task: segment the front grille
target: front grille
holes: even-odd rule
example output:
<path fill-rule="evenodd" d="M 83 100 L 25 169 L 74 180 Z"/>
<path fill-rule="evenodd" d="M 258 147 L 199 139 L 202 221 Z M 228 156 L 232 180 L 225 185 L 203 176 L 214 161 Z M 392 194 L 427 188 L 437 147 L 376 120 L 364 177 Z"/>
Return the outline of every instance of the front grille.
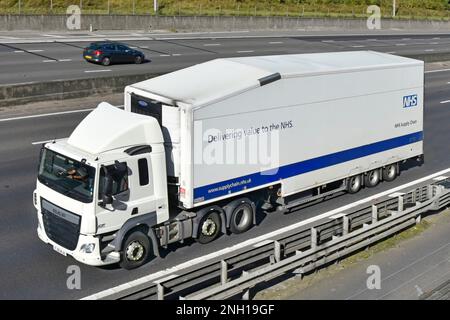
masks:
<path fill-rule="evenodd" d="M 81 221 L 81 217 L 73 213 L 59 207 L 44 199 L 42 199 L 41 206 L 44 228 L 48 238 L 65 248 L 72 251 L 75 250 L 78 242 Z"/>

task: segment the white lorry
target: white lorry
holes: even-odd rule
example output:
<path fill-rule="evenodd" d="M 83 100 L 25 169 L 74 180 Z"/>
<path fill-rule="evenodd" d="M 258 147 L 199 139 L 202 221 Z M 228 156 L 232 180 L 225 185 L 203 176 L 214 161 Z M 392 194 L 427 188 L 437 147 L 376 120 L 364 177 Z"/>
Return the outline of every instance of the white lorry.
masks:
<path fill-rule="evenodd" d="M 212 241 L 222 232 L 242 233 L 256 222 L 255 216 L 262 210 L 286 210 L 312 200 L 317 200 L 336 192 L 356 193 L 363 187 L 374 187 L 381 181 L 393 181 L 399 173 L 401 161 L 421 160 L 423 155 L 423 136 L 424 66 L 423 62 L 397 56 L 367 51 L 217 59 L 125 87 L 125 111 L 103 102 L 83 120 L 68 138 L 47 143 L 42 147 L 37 184 L 33 199 L 38 215 L 38 236 L 58 252 L 90 265 L 102 265 L 119 262 L 126 269 L 138 267 L 154 256 L 159 256 L 159 248 L 189 238 L 205 243 Z"/>

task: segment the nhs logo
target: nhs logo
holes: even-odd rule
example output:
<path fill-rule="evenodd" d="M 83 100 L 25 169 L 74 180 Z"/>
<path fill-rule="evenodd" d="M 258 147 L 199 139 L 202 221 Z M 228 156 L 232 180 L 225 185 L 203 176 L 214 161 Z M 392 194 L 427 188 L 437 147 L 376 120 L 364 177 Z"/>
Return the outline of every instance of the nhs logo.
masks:
<path fill-rule="evenodd" d="M 403 108 L 407 108 L 414 107 L 418 105 L 418 98 L 417 93 L 416 95 L 412 95 L 406 96 L 403 97 Z"/>

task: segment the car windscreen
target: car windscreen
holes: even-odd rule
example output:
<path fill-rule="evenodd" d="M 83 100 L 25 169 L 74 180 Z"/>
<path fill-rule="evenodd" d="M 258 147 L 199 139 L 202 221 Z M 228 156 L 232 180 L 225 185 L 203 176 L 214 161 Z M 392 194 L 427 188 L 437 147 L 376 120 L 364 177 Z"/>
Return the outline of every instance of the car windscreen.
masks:
<path fill-rule="evenodd" d="M 38 180 L 48 187 L 64 195 L 84 203 L 90 203 L 93 199 L 93 189 L 95 178 L 95 168 L 48 149 L 42 149 L 39 167 Z"/>

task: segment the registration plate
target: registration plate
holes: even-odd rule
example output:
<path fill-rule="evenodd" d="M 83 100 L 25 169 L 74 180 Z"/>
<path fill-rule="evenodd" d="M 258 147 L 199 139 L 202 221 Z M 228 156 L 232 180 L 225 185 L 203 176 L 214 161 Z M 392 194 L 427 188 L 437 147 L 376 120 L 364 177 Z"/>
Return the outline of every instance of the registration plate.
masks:
<path fill-rule="evenodd" d="M 53 246 L 53 249 L 57 252 L 63 255 L 63 256 L 67 256 L 67 253 L 63 251 L 63 250 L 56 246 Z"/>
<path fill-rule="evenodd" d="M 88 59 L 92 59 L 92 56 L 86 55 L 85 58 Z"/>

